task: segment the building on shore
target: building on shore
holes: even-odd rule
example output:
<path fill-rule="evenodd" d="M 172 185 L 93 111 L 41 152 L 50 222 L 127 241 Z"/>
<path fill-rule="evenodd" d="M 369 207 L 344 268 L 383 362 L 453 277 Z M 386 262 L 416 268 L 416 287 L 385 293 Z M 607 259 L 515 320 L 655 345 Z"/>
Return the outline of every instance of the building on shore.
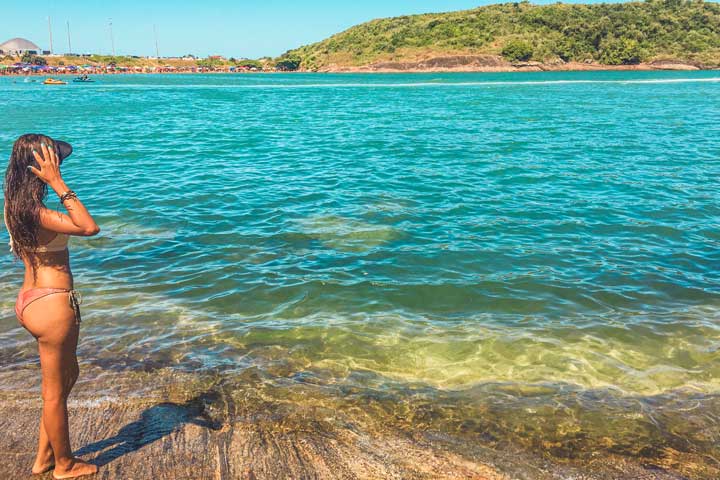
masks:
<path fill-rule="evenodd" d="M 27 39 L 19 38 L 14 38 L 0 44 L 0 54 L 15 56 L 21 56 L 26 53 L 37 55 L 42 54 L 43 52 L 40 47 Z"/>

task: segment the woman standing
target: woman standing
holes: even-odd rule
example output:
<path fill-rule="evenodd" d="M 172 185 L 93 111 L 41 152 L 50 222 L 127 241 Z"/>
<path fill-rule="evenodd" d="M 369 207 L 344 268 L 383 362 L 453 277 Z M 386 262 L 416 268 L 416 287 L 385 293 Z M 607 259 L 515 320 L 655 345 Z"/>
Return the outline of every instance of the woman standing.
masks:
<path fill-rule="evenodd" d="M 43 407 L 40 425 L 38 453 L 31 471 L 36 474 L 52 470 L 55 479 L 73 478 L 96 473 L 97 467 L 72 456 L 68 429 L 67 398 L 79 374 L 76 352 L 79 332 L 80 316 L 77 293 L 74 289 L 67 245 L 69 236 L 91 236 L 99 233 L 99 228 L 75 193 L 69 189 L 61 177 L 60 163 L 73 152 L 69 144 L 55 141 L 44 135 L 28 134 L 20 137 L 14 144 L 5 179 L 5 220 L 10 236 L 10 246 L 13 253 L 24 262 L 25 269 L 24 282 L 17 298 L 16 313 L 19 321 L 37 340 L 41 366 Z M 48 192 L 48 186 L 58 195 L 67 215 L 48 209 L 43 202 Z"/>

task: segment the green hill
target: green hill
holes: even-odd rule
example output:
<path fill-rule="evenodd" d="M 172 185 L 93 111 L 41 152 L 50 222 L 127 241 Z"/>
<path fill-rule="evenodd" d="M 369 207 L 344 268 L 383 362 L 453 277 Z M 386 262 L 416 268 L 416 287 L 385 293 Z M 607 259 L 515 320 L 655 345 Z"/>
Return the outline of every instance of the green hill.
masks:
<path fill-rule="evenodd" d="M 406 16 L 374 20 L 351 28 L 322 41 L 288 51 L 278 59 L 281 68 L 311 70 L 362 66 L 380 62 L 415 61 L 441 55 L 472 55 L 487 54 L 500 55 L 512 62 L 532 60 L 547 63 L 572 62 L 591 62 L 609 65 L 635 64 L 648 61 L 669 59 L 711 67 L 720 65 L 720 4 L 700 1 L 666 0 L 651 0 L 643 3 L 533 5 L 528 2 L 497 4 L 464 11 Z"/>

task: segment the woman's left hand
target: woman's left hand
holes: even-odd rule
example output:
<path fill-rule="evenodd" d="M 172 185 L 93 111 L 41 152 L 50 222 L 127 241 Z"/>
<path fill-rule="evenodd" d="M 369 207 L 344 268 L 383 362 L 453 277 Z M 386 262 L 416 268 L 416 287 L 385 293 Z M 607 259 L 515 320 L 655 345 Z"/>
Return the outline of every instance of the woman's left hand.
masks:
<path fill-rule="evenodd" d="M 41 152 L 39 152 L 33 149 L 33 154 L 35 159 L 40 167 L 40 169 L 36 168 L 33 166 L 29 166 L 28 169 L 44 182 L 49 185 L 52 185 L 62 181 L 60 170 L 59 160 L 54 148 L 50 148 L 44 143 L 42 143 Z"/>

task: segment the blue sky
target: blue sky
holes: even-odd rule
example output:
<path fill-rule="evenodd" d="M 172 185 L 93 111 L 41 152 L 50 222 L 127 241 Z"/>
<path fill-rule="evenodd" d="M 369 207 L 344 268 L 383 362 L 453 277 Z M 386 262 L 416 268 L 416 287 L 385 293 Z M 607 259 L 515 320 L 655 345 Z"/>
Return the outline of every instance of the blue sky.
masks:
<path fill-rule="evenodd" d="M 206 0 L 202 2 L 159 0 L 83 1 L 77 0 L 40 0 L 29 2 L 4 2 L 0 19 L 0 42 L 13 37 L 24 37 L 49 50 L 48 15 L 52 19 L 53 43 L 56 54 L 68 51 L 66 22 L 69 20 L 73 52 L 110 54 L 111 44 L 108 23 L 112 19 L 115 50 L 118 55 L 155 55 L 153 25 L 157 26 L 160 56 L 172 56 L 190 53 L 201 56 L 216 54 L 238 57 L 276 56 L 289 49 L 319 40 L 356 24 L 379 17 L 465 9 L 496 2 L 477 0 L 366 0 L 356 2 L 337 0 Z"/>

